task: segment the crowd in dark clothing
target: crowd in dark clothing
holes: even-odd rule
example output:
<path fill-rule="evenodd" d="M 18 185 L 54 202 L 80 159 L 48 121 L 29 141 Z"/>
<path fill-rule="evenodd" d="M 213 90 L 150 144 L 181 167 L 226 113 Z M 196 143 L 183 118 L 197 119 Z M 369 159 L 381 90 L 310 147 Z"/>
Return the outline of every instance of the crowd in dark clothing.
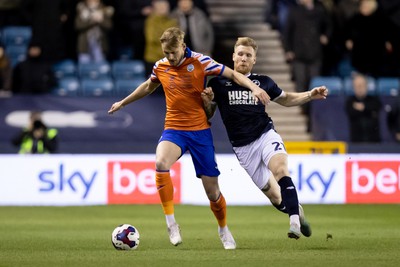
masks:
<path fill-rule="evenodd" d="M 152 0 L 21 0 L 0 0 L 0 30 L 8 26 L 29 26 L 32 30 L 32 36 L 26 51 L 26 59 L 14 66 L 5 59 L 4 47 L 0 47 L 0 73 L 7 73 L 3 69 L 13 68 L 13 82 L 6 84 L 11 85 L 13 93 L 42 93 L 50 90 L 54 85 L 55 81 L 51 71 L 51 66 L 62 59 L 73 59 L 77 61 L 93 56 L 111 62 L 115 60 L 127 58 L 132 59 L 144 60 L 144 53 L 146 44 L 144 30 L 145 19 L 152 11 Z M 209 14 L 205 0 L 193 0 L 194 5 L 203 11 L 208 16 Z M 171 10 L 176 8 L 180 0 L 169 0 Z M 6 87 L 3 81 L 0 85 L 0 91 L 10 91 L 10 86 Z M 102 38 L 102 42 L 99 46 L 89 40 L 94 40 Z M 88 50 L 94 48 L 97 53 L 93 55 L 88 55 Z"/>
<path fill-rule="evenodd" d="M 331 75 L 348 76 L 352 70 L 374 77 L 387 76 L 400 76 L 400 1 L 384 0 L 271 0 L 266 19 L 273 27 L 281 32 L 286 51 L 290 48 L 290 44 L 294 45 L 293 49 L 299 49 L 298 53 L 303 53 L 304 49 L 317 52 L 322 49 L 319 58 L 322 63 L 320 70 L 320 74 L 327 76 Z M 316 41 L 316 35 L 326 35 L 326 43 Z M 290 25 L 297 25 L 298 31 Z"/>

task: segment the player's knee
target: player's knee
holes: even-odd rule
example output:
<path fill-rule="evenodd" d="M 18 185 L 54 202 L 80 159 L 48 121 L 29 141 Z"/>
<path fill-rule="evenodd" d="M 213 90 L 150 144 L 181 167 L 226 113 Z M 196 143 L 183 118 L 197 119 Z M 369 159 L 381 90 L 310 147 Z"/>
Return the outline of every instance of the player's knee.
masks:
<path fill-rule="evenodd" d="M 156 161 L 156 170 L 168 170 L 170 169 L 170 165 L 168 164 L 166 160 L 158 159 Z"/>
<path fill-rule="evenodd" d="M 220 192 L 219 188 L 216 186 L 205 186 L 204 188 L 207 196 L 210 201 L 215 201 L 219 198 Z"/>
<path fill-rule="evenodd" d="M 279 164 L 272 170 L 271 170 L 273 174 L 277 181 L 278 180 L 285 176 L 289 176 L 289 172 L 287 167 L 286 164 Z"/>

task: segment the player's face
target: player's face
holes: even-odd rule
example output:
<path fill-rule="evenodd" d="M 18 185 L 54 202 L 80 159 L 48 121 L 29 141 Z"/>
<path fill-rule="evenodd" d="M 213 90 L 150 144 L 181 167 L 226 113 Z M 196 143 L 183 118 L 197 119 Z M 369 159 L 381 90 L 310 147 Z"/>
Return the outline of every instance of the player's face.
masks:
<path fill-rule="evenodd" d="M 185 49 L 186 48 L 185 44 L 181 44 L 176 47 L 172 47 L 165 44 L 162 44 L 162 48 L 164 55 L 167 59 L 169 62 L 171 66 L 177 66 L 180 62 L 182 59 L 184 55 Z"/>
<path fill-rule="evenodd" d="M 250 73 L 256 61 L 256 58 L 254 49 L 250 46 L 245 46 L 241 45 L 237 47 L 236 48 L 233 54 L 234 70 L 235 70 L 243 74 L 247 74 Z"/>

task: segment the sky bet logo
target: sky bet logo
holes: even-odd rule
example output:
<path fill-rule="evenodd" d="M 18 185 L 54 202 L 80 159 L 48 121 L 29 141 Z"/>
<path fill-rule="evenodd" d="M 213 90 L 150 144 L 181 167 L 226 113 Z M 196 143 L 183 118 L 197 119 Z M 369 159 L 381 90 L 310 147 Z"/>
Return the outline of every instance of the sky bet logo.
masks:
<path fill-rule="evenodd" d="M 107 166 L 108 178 L 108 204 L 156 204 L 160 203 L 158 192 L 155 182 L 155 161 L 110 161 Z M 180 203 L 181 193 L 181 171 L 180 162 L 177 162 L 171 167 L 170 172 L 171 177 L 174 187 L 174 203 Z"/>
<path fill-rule="evenodd" d="M 69 169 L 62 163 L 55 169 L 51 169 L 45 170 L 39 173 L 38 177 L 41 184 L 38 191 L 45 192 L 51 192 L 58 191 L 61 193 L 67 191 L 73 192 L 80 195 L 82 199 L 86 199 L 95 180 L 97 175 L 97 171 L 92 172 L 88 173 L 84 173 L 74 169 Z"/>
<path fill-rule="evenodd" d="M 400 161 L 348 161 L 346 164 L 346 194 L 348 203 L 400 203 Z"/>
<path fill-rule="evenodd" d="M 228 93 L 229 105 L 257 105 L 256 100 L 251 91 L 229 91 Z"/>
<path fill-rule="evenodd" d="M 295 181 L 295 185 L 299 191 L 307 191 L 309 190 L 318 196 L 320 200 L 326 198 L 333 181 L 334 181 L 336 175 L 336 171 L 334 170 L 331 171 L 325 170 L 325 174 L 318 170 L 311 170 L 305 169 L 302 163 L 300 163 L 294 168 L 290 170 L 292 176 L 298 178 L 297 183 Z"/>

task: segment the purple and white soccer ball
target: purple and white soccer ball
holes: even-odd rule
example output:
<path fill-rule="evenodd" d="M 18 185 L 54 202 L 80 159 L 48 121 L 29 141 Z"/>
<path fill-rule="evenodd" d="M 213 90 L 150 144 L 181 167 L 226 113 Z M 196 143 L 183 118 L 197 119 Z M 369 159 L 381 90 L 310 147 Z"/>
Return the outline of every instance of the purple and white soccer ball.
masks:
<path fill-rule="evenodd" d="M 135 226 L 128 224 L 123 224 L 118 226 L 113 230 L 111 238 L 112 243 L 114 247 L 118 250 L 133 250 L 137 249 L 140 242 L 140 236 L 139 232 Z"/>

